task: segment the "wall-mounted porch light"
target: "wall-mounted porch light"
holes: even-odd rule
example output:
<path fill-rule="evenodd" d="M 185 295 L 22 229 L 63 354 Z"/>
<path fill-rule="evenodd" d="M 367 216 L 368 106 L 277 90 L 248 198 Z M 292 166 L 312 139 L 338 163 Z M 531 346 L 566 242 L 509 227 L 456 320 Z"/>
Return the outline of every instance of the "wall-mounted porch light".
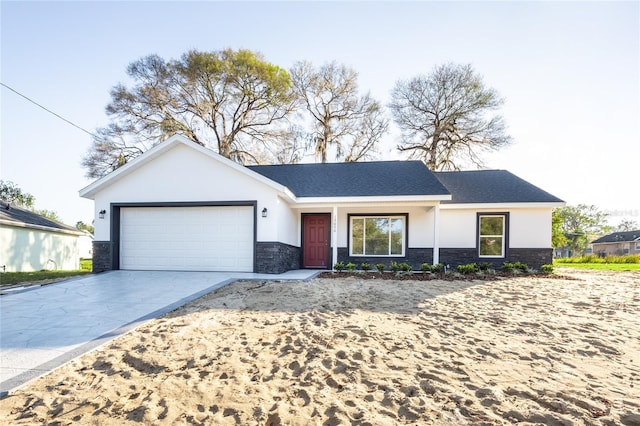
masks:
<path fill-rule="evenodd" d="M 105 211 L 104 209 L 99 211 L 99 217 L 100 219 L 104 219 L 105 218 L 106 210 Z"/>
<path fill-rule="evenodd" d="M 268 210 L 265 206 L 265 208 L 263 208 L 262 213 L 262 217 L 265 218 L 267 217 Z"/>

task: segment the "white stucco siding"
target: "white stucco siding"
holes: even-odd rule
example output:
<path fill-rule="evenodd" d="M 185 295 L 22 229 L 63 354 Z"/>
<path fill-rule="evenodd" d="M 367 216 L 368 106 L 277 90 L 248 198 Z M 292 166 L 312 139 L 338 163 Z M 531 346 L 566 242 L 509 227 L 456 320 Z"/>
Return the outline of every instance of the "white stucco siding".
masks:
<path fill-rule="evenodd" d="M 110 203 L 143 202 L 252 201 L 257 201 L 258 219 L 263 219 L 260 214 L 264 206 L 268 208 L 269 214 L 258 226 L 258 241 L 277 241 L 277 219 L 278 211 L 276 207 L 277 195 L 273 188 L 225 164 L 216 162 L 206 155 L 182 144 L 178 144 L 169 151 L 130 172 L 121 179 L 113 182 L 95 195 L 95 241 L 106 241 L 110 240 Z M 107 211 L 106 219 L 99 219 L 98 212 L 103 209 Z"/>
<path fill-rule="evenodd" d="M 552 213 L 551 209 L 522 209 L 510 213 L 510 247 L 515 248 L 550 248 L 552 236 L 551 221 L 551 217 Z"/>
<path fill-rule="evenodd" d="M 272 241 L 277 241 L 294 246 L 299 247 L 301 242 L 300 214 L 281 198 L 277 197 L 274 206 L 277 214 L 276 219 L 269 223 L 269 227 L 275 227 L 277 231 L 277 237 Z M 262 218 L 259 218 L 258 222 L 260 223 Z"/>
<path fill-rule="evenodd" d="M 27 228 L 0 225 L 0 267 L 5 264 L 7 272 L 24 272 L 37 271 L 45 269 L 70 270 L 79 270 L 79 257 L 78 236 Z"/>
<path fill-rule="evenodd" d="M 440 209 L 440 231 L 439 235 L 441 248 L 474 248 L 476 245 L 476 210 L 454 210 Z"/>
<path fill-rule="evenodd" d="M 516 248 L 551 248 L 551 208 L 529 209 L 524 208 L 514 209 L 505 209 L 498 206 L 494 209 L 441 209 L 440 216 L 440 248 L 475 248 L 477 239 L 477 213 L 509 213 L 509 247 Z"/>
<path fill-rule="evenodd" d="M 386 206 L 382 207 L 368 207 L 364 208 L 350 207 L 338 208 L 338 247 L 347 247 L 348 241 L 348 216 L 354 214 L 364 215 L 369 214 L 373 215 L 384 214 L 408 214 L 408 246 L 412 248 L 433 247 L 433 221 L 434 216 L 432 207 L 418 206 L 405 207 L 399 206 Z"/>

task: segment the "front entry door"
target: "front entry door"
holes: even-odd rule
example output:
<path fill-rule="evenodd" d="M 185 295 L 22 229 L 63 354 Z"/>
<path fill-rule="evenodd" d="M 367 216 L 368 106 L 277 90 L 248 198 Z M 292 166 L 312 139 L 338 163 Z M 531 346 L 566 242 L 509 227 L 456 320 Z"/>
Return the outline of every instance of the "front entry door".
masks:
<path fill-rule="evenodd" d="M 330 224 L 330 215 L 327 214 L 317 215 L 308 214 L 303 216 L 303 268 L 326 268 L 330 267 L 329 262 L 329 246 Z"/>

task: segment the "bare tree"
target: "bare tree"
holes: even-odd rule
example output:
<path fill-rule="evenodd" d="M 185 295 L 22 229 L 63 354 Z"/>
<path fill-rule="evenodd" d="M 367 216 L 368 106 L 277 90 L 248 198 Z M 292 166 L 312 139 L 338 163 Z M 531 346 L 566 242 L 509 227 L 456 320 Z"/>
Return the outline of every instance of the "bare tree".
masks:
<path fill-rule="evenodd" d="M 431 170 L 458 170 L 462 161 L 469 161 L 478 166 L 482 165 L 480 154 L 488 150 L 496 150 L 510 143 L 511 139 L 505 132 L 504 122 L 500 115 L 491 114 L 504 103 L 495 90 L 485 87 L 480 76 L 476 74 L 470 65 L 445 64 L 437 67 L 428 75 L 421 75 L 406 81 L 398 81 L 392 91 L 392 100 L 389 106 L 396 123 L 402 132 L 402 140 L 398 147 L 400 151 L 408 152 L 411 158 L 422 159 Z"/>
<path fill-rule="evenodd" d="M 209 147 L 226 157 L 242 163 L 256 163 L 266 160 L 263 156 L 273 150 L 264 146 L 278 141 L 285 130 L 279 124 L 291 111 L 294 104 L 290 77 L 287 71 L 265 61 L 261 54 L 245 50 L 225 50 L 217 52 L 189 51 L 178 60 L 167 61 L 154 54 L 129 64 L 127 72 L 135 84 L 130 88 L 122 84 L 115 86 L 111 92 L 111 101 L 106 110 L 113 122 L 99 131 L 88 154 L 83 161 L 90 177 L 99 177 L 115 169 L 152 146 L 174 134 L 183 134 L 201 145 Z"/>
<path fill-rule="evenodd" d="M 356 161 L 367 158 L 374 154 L 376 145 L 388 128 L 388 121 L 384 118 L 381 105 L 367 94 L 360 96 L 358 92 L 357 78 L 358 74 L 352 69 L 334 62 L 315 68 L 309 61 L 295 63 L 291 71 L 291 75 L 294 89 L 308 113 L 311 122 L 308 140 L 316 155 L 323 163 L 328 161 L 330 150 L 337 160 Z"/>

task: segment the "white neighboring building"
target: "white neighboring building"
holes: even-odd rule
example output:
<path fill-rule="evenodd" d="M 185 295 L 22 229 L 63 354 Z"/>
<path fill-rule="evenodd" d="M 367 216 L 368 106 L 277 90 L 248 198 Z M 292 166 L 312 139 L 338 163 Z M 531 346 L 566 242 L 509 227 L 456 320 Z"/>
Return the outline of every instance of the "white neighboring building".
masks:
<path fill-rule="evenodd" d="M 43 270 L 78 270 L 80 257 L 79 240 L 85 233 L 74 228 L 46 218 L 31 211 L 0 201 L 0 270 L 7 272 L 29 272 Z"/>

